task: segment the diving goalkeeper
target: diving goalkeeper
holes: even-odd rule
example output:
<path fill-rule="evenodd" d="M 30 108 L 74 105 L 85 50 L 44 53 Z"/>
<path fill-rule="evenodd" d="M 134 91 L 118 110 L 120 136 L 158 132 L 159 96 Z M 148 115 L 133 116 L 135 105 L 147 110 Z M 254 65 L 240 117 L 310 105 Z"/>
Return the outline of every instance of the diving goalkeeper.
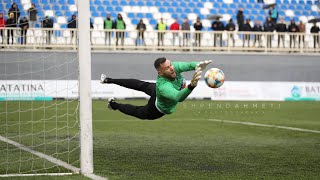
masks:
<path fill-rule="evenodd" d="M 136 117 L 140 119 L 147 119 L 152 120 L 157 119 L 167 114 L 170 114 L 174 112 L 178 103 L 184 101 L 196 86 L 201 76 L 202 71 L 206 68 L 206 66 L 212 62 L 211 60 L 203 61 L 199 63 L 195 62 L 173 62 L 163 57 L 164 58 L 159 58 L 154 62 L 154 66 L 158 73 L 157 81 L 154 83 L 146 82 L 134 79 L 115 79 L 108 77 L 104 74 L 101 75 L 101 84 L 116 84 L 121 86 L 139 91 L 144 92 L 151 97 L 148 102 L 145 106 L 133 106 L 135 105 L 117 103 L 114 98 L 108 98 L 108 108 L 113 110 L 117 110 L 128 115 Z M 195 70 L 193 77 L 190 84 L 187 86 L 185 80 L 180 73 Z"/>

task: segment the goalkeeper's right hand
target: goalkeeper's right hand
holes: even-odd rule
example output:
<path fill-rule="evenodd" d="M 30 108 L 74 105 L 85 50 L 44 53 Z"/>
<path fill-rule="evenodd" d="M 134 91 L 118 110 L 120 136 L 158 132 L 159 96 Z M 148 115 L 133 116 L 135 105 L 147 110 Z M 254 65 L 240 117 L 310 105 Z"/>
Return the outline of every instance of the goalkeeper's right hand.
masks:
<path fill-rule="evenodd" d="M 194 74 L 190 84 L 192 88 L 196 87 L 198 82 L 201 77 L 201 73 L 202 73 L 200 66 L 199 68 L 197 68 Z"/>

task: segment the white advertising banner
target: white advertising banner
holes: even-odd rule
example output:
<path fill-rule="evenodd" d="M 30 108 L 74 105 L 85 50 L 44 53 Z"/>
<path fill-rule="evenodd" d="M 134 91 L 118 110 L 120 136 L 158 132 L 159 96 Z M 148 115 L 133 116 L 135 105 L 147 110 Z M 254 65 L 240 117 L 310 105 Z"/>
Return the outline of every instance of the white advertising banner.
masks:
<path fill-rule="evenodd" d="M 219 89 L 213 89 L 212 100 L 257 100 L 280 101 L 303 100 L 305 101 L 312 100 L 320 100 L 320 83 L 318 82 L 261 82 L 241 81 L 235 82 L 237 81 L 227 81 Z"/>
<path fill-rule="evenodd" d="M 212 89 L 207 86 L 204 81 L 200 81 L 198 85 L 188 97 L 190 99 L 197 99 L 210 98 L 213 100 L 251 100 L 274 101 L 286 101 L 299 100 L 310 101 L 320 101 L 320 82 L 262 82 L 240 81 L 227 81 L 220 88 Z M 64 81 L 66 80 L 48 80 L 44 81 L 40 80 L 34 80 L 30 81 L 26 80 L 18 80 L 20 81 L 10 80 L 4 81 L 0 79 L 0 101 L 11 100 L 51 100 L 54 98 L 77 98 L 79 93 L 78 81 L 74 80 Z M 92 82 L 92 98 L 94 99 L 114 97 L 119 99 L 130 98 L 148 98 L 149 96 L 142 92 L 129 89 L 113 84 L 101 84 L 97 79 Z"/>

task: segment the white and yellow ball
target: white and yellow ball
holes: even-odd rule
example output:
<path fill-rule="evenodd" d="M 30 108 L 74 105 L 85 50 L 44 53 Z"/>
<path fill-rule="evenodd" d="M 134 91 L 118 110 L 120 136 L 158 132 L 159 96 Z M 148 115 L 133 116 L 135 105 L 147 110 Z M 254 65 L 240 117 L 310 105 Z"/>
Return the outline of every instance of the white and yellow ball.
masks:
<path fill-rule="evenodd" d="M 206 72 L 204 76 L 206 84 L 211 88 L 218 88 L 223 85 L 225 79 L 225 75 L 224 75 L 223 71 L 217 68 L 212 68 L 210 69 Z"/>

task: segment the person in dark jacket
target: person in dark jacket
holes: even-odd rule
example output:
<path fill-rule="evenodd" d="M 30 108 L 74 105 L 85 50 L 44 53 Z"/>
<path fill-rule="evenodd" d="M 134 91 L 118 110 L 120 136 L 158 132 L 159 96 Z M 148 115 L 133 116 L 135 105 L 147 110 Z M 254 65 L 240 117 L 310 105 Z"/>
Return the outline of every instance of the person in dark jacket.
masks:
<path fill-rule="evenodd" d="M 202 29 L 203 28 L 202 23 L 199 17 L 197 17 L 195 24 L 194 22 L 195 36 L 195 46 L 196 46 L 200 47 L 201 45 L 201 34 L 200 32 Z"/>
<path fill-rule="evenodd" d="M 310 31 L 313 36 L 314 42 L 314 48 L 316 48 L 318 44 L 319 47 L 319 34 L 320 30 L 319 25 L 318 27 L 315 21 L 311 29 L 310 30 Z"/>
<path fill-rule="evenodd" d="M 136 41 L 136 47 L 138 44 L 139 38 L 141 41 L 142 45 L 146 46 L 145 45 L 144 36 L 145 29 L 146 31 L 146 26 L 144 22 L 143 23 L 143 19 L 140 19 L 139 23 L 137 25 L 136 30 L 138 31 L 138 35 Z"/>
<path fill-rule="evenodd" d="M 223 23 L 221 22 L 219 18 L 217 18 L 216 21 L 213 22 L 211 28 L 214 32 L 214 47 L 216 47 L 217 39 L 221 40 L 220 41 L 220 47 L 222 47 L 222 30 L 223 32 L 225 28 Z"/>
<path fill-rule="evenodd" d="M 299 29 L 294 20 L 295 19 L 291 19 L 290 24 L 288 28 L 288 32 L 292 33 L 296 33 L 299 32 Z M 296 35 L 292 34 L 291 36 L 290 34 L 290 48 L 292 48 L 292 43 L 294 44 L 293 46 L 295 49 L 296 43 Z"/>
<path fill-rule="evenodd" d="M 34 28 L 34 26 L 37 21 L 37 14 L 38 12 L 36 8 L 34 3 L 33 2 L 31 6 L 28 10 L 29 18 L 29 24 L 30 22 L 29 26 L 30 28 Z"/>
<path fill-rule="evenodd" d="M 29 27 L 29 22 L 27 18 L 25 17 L 23 17 L 20 21 L 19 27 L 20 25 L 21 31 L 20 30 L 21 39 L 20 37 L 21 44 L 26 44 L 27 40 L 27 36 L 25 35 L 27 35 L 27 31 Z"/>
<path fill-rule="evenodd" d="M 0 35 L 2 39 L 2 44 L 6 43 L 5 42 L 5 40 L 4 35 L 5 37 L 4 29 L 6 26 L 6 19 L 4 18 L 4 14 L 2 13 L 0 13 Z"/>
<path fill-rule="evenodd" d="M 13 13 L 14 15 L 15 22 L 19 22 L 18 21 L 20 17 L 20 12 L 19 8 L 18 8 L 16 3 L 13 3 L 11 7 L 8 12 L 8 16 L 10 16 L 10 13 Z"/>
<path fill-rule="evenodd" d="M 45 28 L 44 32 L 46 33 L 44 34 L 47 34 L 46 38 L 46 42 L 47 44 L 51 44 L 51 34 L 53 34 L 53 31 L 48 29 L 52 29 L 53 27 L 53 20 L 48 16 L 46 16 L 42 21 L 42 28 Z"/>
<path fill-rule="evenodd" d="M 273 35 L 271 34 L 269 34 L 275 30 L 275 25 L 272 20 L 270 16 L 269 16 L 266 21 L 264 25 L 264 31 L 269 33 L 265 36 L 267 36 L 266 40 L 267 38 L 267 47 L 270 48 L 271 48 L 272 44 L 272 37 Z"/>
<path fill-rule="evenodd" d="M 287 32 L 287 27 L 285 23 L 284 24 L 284 19 L 282 16 L 280 19 L 280 22 L 277 24 L 276 29 L 277 32 L 281 34 L 278 35 L 278 49 L 280 46 L 280 40 L 282 40 L 283 48 L 285 48 L 285 34 L 283 33 Z"/>
<path fill-rule="evenodd" d="M 235 24 L 233 22 L 232 18 L 231 18 L 226 26 L 225 30 L 230 32 L 230 34 L 228 34 L 228 42 L 229 44 L 229 39 L 230 37 L 233 43 L 233 48 L 235 45 L 235 40 L 234 36 L 231 32 L 235 31 Z"/>
<path fill-rule="evenodd" d="M 190 33 L 185 31 L 190 31 L 190 25 L 188 21 L 188 18 L 184 18 L 183 23 L 181 25 L 181 30 L 184 31 L 183 34 L 183 46 L 188 46 L 190 37 Z"/>
<path fill-rule="evenodd" d="M 116 46 L 118 46 L 118 41 L 120 38 L 121 42 L 121 45 L 124 46 L 124 38 L 125 34 L 124 30 L 126 29 L 126 24 L 123 20 L 123 18 L 121 14 L 119 13 L 116 20 L 114 21 L 113 26 L 114 29 L 119 30 L 119 32 L 116 32 Z"/>
<path fill-rule="evenodd" d="M 72 16 L 68 23 L 67 27 L 70 29 L 72 29 L 71 32 L 71 38 L 70 43 L 74 42 L 73 41 L 73 39 L 75 35 L 75 30 L 73 30 L 77 28 L 77 19 L 76 15 L 72 15 Z"/>
<path fill-rule="evenodd" d="M 243 31 L 246 32 L 251 32 L 252 30 L 252 28 L 250 24 L 250 19 L 246 19 L 246 22 L 243 26 Z M 251 37 L 250 39 L 250 34 L 246 33 L 245 35 L 244 33 L 243 44 L 243 48 L 245 45 L 245 41 L 249 42 L 248 43 L 248 47 L 250 47 L 250 41 Z"/>
<path fill-rule="evenodd" d="M 261 21 L 256 20 L 255 24 L 253 28 L 253 31 L 259 33 L 261 33 L 263 30 L 262 26 L 260 22 Z M 256 44 L 257 41 L 258 43 L 258 47 L 262 47 L 261 44 L 261 39 L 262 35 L 260 34 L 255 34 L 254 37 L 254 41 L 253 46 L 257 45 Z"/>
<path fill-rule="evenodd" d="M 236 18 L 237 16 L 238 31 L 242 31 L 243 29 L 244 21 L 244 17 L 243 10 L 241 7 L 238 11 L 237 15 Z"/>
<path fill-rule="evenodd" d="M 15 28 L 17 27 L 17 23 L 15 17 L 14 18 L 14 13 L 10 13 L 9 16 L 9 17 L 6 22 L 6 27 L 9 28 Z M 8 29 L 7 32 L 7 43 L 10 44 L 9 41 L 11 36 L 11 40 L 12 40 L 11 42 L 13 45 L 14 41 L 14 30 L 12 29 Z"/>

